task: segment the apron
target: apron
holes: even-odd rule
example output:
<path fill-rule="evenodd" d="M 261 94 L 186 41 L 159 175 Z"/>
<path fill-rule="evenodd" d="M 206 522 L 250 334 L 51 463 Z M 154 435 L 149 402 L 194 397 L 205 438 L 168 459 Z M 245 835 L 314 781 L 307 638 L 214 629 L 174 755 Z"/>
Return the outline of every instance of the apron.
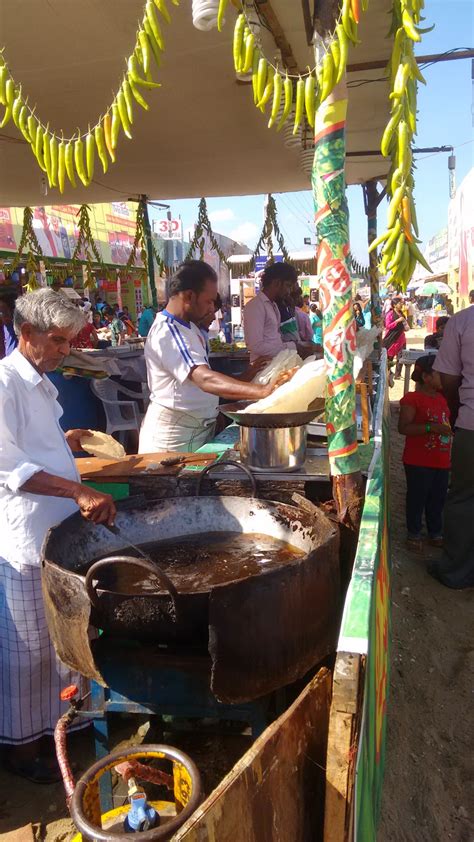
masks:
<path fill-rule="evenodd" d="M 154 403 L 150 403 L 140 431 L 139 448 L 139 454 L 174 451 L 194 452 L 213 438 L 217 418 L 200 419 L 181 411 L 172 410 Z"/>

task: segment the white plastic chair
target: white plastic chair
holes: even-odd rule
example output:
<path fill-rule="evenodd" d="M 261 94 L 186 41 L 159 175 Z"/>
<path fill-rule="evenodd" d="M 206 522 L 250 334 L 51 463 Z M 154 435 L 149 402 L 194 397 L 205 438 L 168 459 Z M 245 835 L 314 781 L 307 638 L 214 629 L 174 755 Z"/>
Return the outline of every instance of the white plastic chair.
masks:
<path fill-rule="evenodd" d="M 111 434 L 118 431 L 118 440 L 125 438 L 124 433 L 131 430 L 139 432 L 141 423 L 141 417 L 138 406 L 137 399 L 144 399 L 145 395 L 139 392 L 135 392 L 108 378 L 103 380 L 91 380 L 91 390 L 102 402 L 106 418 L 106 433 Z M 118 392 L 131 396 L 135 400 L 121 400 L 118 396 Z"/>

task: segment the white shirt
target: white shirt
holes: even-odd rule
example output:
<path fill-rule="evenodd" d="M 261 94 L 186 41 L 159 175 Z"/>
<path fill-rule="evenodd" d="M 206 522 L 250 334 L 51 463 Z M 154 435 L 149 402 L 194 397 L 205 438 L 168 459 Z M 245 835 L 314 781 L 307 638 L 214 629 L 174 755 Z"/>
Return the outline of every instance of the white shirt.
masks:
<path fill-rule="evenodd" d="M 208 332 L 209 339 L 217 338 L 219 336 L 221 329 L 220 322 L 223 318 L 221 310 L 218 310 L 215 314 L 215 318 L 209 327 Z"/>
<path fill-rule="evenodd" d="M 281 350 L 296 347 L 295 343 L 291 341 L 284 342 L 280 332 L 281 319 L 279 310 L 276 304 L 270 300 L 264 292 L 259 292 L 244 308 L 243 314 L 244 326 L 244 333 L 246 346 L 250 353 L 250 361 L 254 362 L 260 356 L 275 357 Z"/>
<path fill-rule="evenodd" d="M 218 397 L 204 392 L 189 379 L 189 375 L 196 366 L 203 365 L 210 367 L 205 341 L 200 330 L 195 324 L 186 322 L 170 314 L 165 310 L 157 315 L 148 335 L 145 350 L 148 383 L 151 403 L 177 411 L 181 411 L 200 419 L 216 418 L 218 409 Z"/>
<path fill-rule="evenodd" d="M 37 472 L 43 471 L 74 481 L 80 481 L 74 459 L 59 423 L 63 411 L 56 399 L 58 391 L 47 378 L 39 374 L 17 348 L 0 362 L 0 561 L 5 560 L 18 569 L 25 565 L 39 565 L 42 544 L 48 530 L 78 509 L 73 500 L 24 492 L 20 489 L 26 481 Z"/>

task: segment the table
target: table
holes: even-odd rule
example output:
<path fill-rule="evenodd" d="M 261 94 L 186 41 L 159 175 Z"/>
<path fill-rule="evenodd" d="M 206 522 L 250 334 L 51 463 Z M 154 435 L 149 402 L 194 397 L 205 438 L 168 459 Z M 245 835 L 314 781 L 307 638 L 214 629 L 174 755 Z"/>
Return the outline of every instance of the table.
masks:
<path fill-rule="evenodd" d="M 399 357 L 399 363 L 404 366 L 404 395 L 410 390 L 410 384 L 411 368 L 419 357 L 431 354 L 437 354 L 437 349 L 405 349 Z"/>

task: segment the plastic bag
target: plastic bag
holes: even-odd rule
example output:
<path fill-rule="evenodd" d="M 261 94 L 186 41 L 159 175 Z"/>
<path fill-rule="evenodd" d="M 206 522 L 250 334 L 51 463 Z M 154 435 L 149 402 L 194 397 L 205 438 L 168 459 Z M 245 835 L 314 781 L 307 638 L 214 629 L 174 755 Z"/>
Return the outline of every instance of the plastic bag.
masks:
<path fill-rule="evenodd" d="M 354 356 L 353 371 L 354 375 L 354 379 L 357 379 L 365 361 L 370 355 L 381 329 L 380 327 L 371 327 L 373 328 L 359 330 L 356 335 L 356 350 Z"/>
<path fill-rule="evenodd" d="M 290 348 L 281 350 L 253 379 L 253 382 L 263 385 L 275 382 L 279 374 L 284 371 L 302 365 L 303 361 L 299 356 L 296 350 Z"/>
<path fill-rule="evenodd" d="M 290 381 L 277 388 L 271 395 L 248 406 L 243 412 L 262 413 L 286 413 L 306 411 L 311 403 L 318 397 L 325 397 L 326 387 L 326 366 L 324 360 L 317 360 L 304 365 L 298 370 Z"/>

